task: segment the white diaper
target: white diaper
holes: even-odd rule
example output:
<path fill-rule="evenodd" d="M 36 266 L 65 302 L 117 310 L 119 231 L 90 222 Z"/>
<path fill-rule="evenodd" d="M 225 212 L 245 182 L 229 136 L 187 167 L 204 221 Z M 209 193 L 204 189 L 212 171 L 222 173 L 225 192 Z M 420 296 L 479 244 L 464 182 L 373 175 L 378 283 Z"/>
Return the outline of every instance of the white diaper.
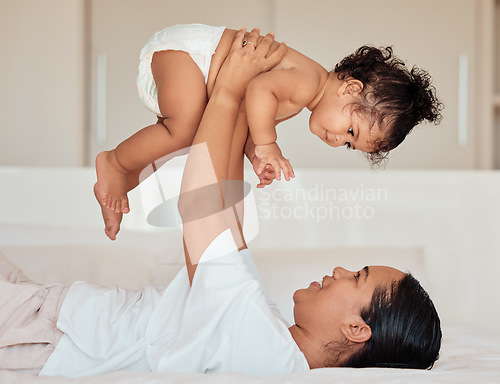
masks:
<path fill-rule="evenodd" d="M 206 84 L 210 67 L 212 57 L 226 27 L 217 27 L 198 24 L 190 24 L 188 25 L 178 25 L 167 28 L 154 34 L 141 51 L 140 57 L 139 70 L 137 81 L 139 96 L 146 107 L 158 116 L 161 116 L 158 103 L 157 90 L 152 73 L 151 66 L 153 54 L 158 51 L 169 50 L 177 50 L 187 52 L 198 66 L 203 74 Z"/>

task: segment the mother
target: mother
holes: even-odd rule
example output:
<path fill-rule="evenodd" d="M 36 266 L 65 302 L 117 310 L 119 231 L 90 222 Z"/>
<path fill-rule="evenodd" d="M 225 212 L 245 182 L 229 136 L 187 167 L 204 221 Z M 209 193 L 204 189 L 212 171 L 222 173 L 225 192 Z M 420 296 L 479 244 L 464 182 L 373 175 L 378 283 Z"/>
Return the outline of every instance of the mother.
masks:
<path fill-rule="evenodd" d="M 243 45 L 243 31 L 239 32 L 221 71 L 190 151 L 184 172 L 179 208 L 183 221 L 186 266 L 166 288 L 147 287 L 139 292 L 104 288 L 80 282 L 75 283 L 68 289 L 58 285 L 44 287 L 27 280 L 21 272 L 5 260 L 0 260 L 4 292 L 17 299 L 27 296 L 22 308 L 4 305 L 13 313 L 5 313 L 2 333 L 10 337 L 10 344 L 0 349 L 0 367 L 13 369 L 21 361 L 25 371 L 35 372 L 40 361 L 43 366 L 40 374 L 78 376 L 99 374 L 118 370 L 192 372 L 234 371 L 257 375 L 297 372 L 328 366 L 429 368 L 437 358 L 441 339 L 439 318 L 429 297 L 414 278 L 392 268 L 370 266 L 354 273 L 337 267 L 332 274 L 294 293 L 295 324 L 289 327 L 266 295 L 244 241 L 238 211 L 229 201 L 237 201 L 238 188 L 227 191 L 222 181 L 230 179 L 243 180 L 242 156 L 247 134 L 246 122 L 238 113 L 246 85 L 251 78 L 276 64 L 284 54 L 284 45 L 271 54 L 272 35 L 258 42 L 258 32 L 254 30 L 246 39 L 250 44 Z M 31 341 L 25 338 L 32 333 Z"/>
<path fill-rule="evenodd" d="M 232 291 L 234 303 L 226 303 L 228 310 L 238 306 L 243 314 L 237 325 L 239 335 L 234 335 L 234 340 L 245 340 L 249 343 L 238 346 L 236 350 L 243 350 L 238 370 L 254 373 L 274 373 L 332 366 L 367 367 L 431 368 L 438 357 L 441 340 L 440 320 L 432 302 L 417 280 L 410 275 L 389 267 L 367 266 L 360 271 L 351 272 L 339 267 L 335 268 L 331 276 L 324 276 L 322 283 L 314 282 L 307 288 L 296 291 L 294 295 L 294 325 L 283 331 L 284 323 L 262 288 L 244 241 L 238 216 L 230 205 L 224 207 L 224 201 L 238 201 L 238 198 L 214 190 L 212 194 L 206 194 L 209 185 L 222 185 L 221 181 L 229 179 L 243 180 L 241 156 L 247 133 L 246 120 L 236 113 L 243 97 L 245 77 L 236 71 L 245 66 L 236 66 L 232 70 L 230 61 L 218 79 L 220 87 L 209 111 L 205 114 L 194 144 L 206 143 L 208 151 L 201 147 L 191 151 L 183 181 L 184 192 L 180 206 L 184 224 L 185 251 L 188 275 L 192 284 L 201 253 L 211 243 L 223 244 L 224 231 L 230 229 L 233 234 L 233 240 L 226 236 L 226 244 L 238 244 L 243 251 L 222 256 L 222 250 L 215 251 L 224 265 L 216 272 L 203 263 L 203 274 L 213 274 L 221 286 Z M 263 41 L 254 53 L 251 48 L 233 47 L 233 52 L 239 51 L 251 56 L 267 50 L 267 42 Z M 200 211 L 213 214 L 197 220 Z M 257 42 L 257 36 L 250 36 L 248 41 Z M 211 175 L 200 182 L 200 175 Z M 255 355 L 246 352 L 253 346 Z M 236 281 L 228 282 L 230 276 Z M 238 297 L 234 290 L 241 291 Z M 204 192 L 196 195 L 196 190 Z"/>

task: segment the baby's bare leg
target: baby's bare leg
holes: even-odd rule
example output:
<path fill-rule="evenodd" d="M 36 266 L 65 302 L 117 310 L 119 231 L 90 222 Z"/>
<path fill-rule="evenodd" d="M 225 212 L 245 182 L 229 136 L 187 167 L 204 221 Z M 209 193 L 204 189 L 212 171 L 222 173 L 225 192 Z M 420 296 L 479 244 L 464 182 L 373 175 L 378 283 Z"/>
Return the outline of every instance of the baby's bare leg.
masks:
<path fill-rule="evenodd" d="M 128 186 L 127 179 L 129 173 L 134 170 L 141 169 L 158 159 L 173 152 L 186 147 L 191 144 L 207 102 L 206 87 L 203 76 L 198 67 L 187 53 L 179 51 L 162 51 L 154 54 L 152 64 L 152 71 L 158 91 L 158 100 L 161 114 L 166 118 L 162 122 L 146 127 L 123 142 L 114 150 L 100 153 L 96 160 L 97 178 L 96 197 L 101 204 L 117 213 L 121 212 L 125 213 L 129 212 L 128 200 L 126 194 Z"/>

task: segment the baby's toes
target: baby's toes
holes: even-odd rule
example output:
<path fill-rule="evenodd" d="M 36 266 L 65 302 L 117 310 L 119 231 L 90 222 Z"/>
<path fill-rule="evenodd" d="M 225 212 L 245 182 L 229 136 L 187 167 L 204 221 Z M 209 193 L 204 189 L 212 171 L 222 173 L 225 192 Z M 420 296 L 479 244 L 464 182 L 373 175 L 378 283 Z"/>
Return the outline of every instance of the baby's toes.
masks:
<path fill-rule="evenodd" d="M 104 206 L 109 209 L 112 209 L 112 205 L 113 201 L 111 197 L 108 195 L 107 194 L 106 199 L 103 205 Z"/>
<path fill-rule="evenodd" d="M 109 195 L 105 194 L 103 194 L 98 200 L 101 205 L 105 207 L 108 207 L 110 198 Z"/>
<path fill-rule="evenodd" d="M 94 185 L 94 194 L 98 202 L 101 206 L 107 206 L 108 198 L 109 200 L 109 195 L 106 193 L 104 193 L 100 190 L 99 185 L 97 182 Z"/>
<path fill-rule="evenodd" d="M 110 225 L 105 227 L 105 233 L 108 237 L 109 239 L 114 240 L 115 240 L 120 227 L 117 225 Z"/>
<path fill-rule="evenodd" d="M 121 201 L 119 200 L 114 200 L 112 204 L 112 210 L 117 213 L 120 213 L 121 211 Z"/>
<path fill-rule="evenodd" d="M 108 205 L 108 203 L 109 197 L 106 195 L 102 197 L 99 201 L 102 206 L 107 207 Z"/>
<path fill-rule="evenodd" d="M 121 206 L 121 212 L 124 213 L 128 213 L 130 210 L 128 200 L 129 199 L 126 198 L 122 199 L 120 204 Z"/>

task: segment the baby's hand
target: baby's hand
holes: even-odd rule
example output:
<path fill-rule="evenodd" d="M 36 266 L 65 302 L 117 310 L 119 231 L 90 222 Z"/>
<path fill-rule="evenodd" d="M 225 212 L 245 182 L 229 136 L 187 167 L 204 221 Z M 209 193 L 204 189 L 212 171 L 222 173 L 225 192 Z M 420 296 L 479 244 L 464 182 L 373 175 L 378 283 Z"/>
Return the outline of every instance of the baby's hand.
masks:
<path fill-rule="evenodd" d="M 276 178 L 278 181 L 281 180 L 281 170 L 283 170 L 284 177 L 288 181 L 295 176 L 292 168 L 288 160 L 283 157 L 281 151 L 279 147 L 275 142 L 271 144 L 261 145 L 256 145 L 255 150 L 255 156 L 260 159 L 260 163 L 256 172 L 258 176 L 263 172 L 267 164 L 270 164 L 273 168 L 276 174 Z"/>
<path fill-rule="evenodd" d="M 259 188 L 263 188 L 268 185 L 269 185 L 273 182 L 276 177 L 273 167 L 269 164 L 266 165 L 263 172 L 257 174 L 258 167 L 260 166 L 260 159 L 256 156 L 254 156 L 252 163 L 253 164 L 253 168 L 259 179 L 259 184 L 255 187 Z"/>

